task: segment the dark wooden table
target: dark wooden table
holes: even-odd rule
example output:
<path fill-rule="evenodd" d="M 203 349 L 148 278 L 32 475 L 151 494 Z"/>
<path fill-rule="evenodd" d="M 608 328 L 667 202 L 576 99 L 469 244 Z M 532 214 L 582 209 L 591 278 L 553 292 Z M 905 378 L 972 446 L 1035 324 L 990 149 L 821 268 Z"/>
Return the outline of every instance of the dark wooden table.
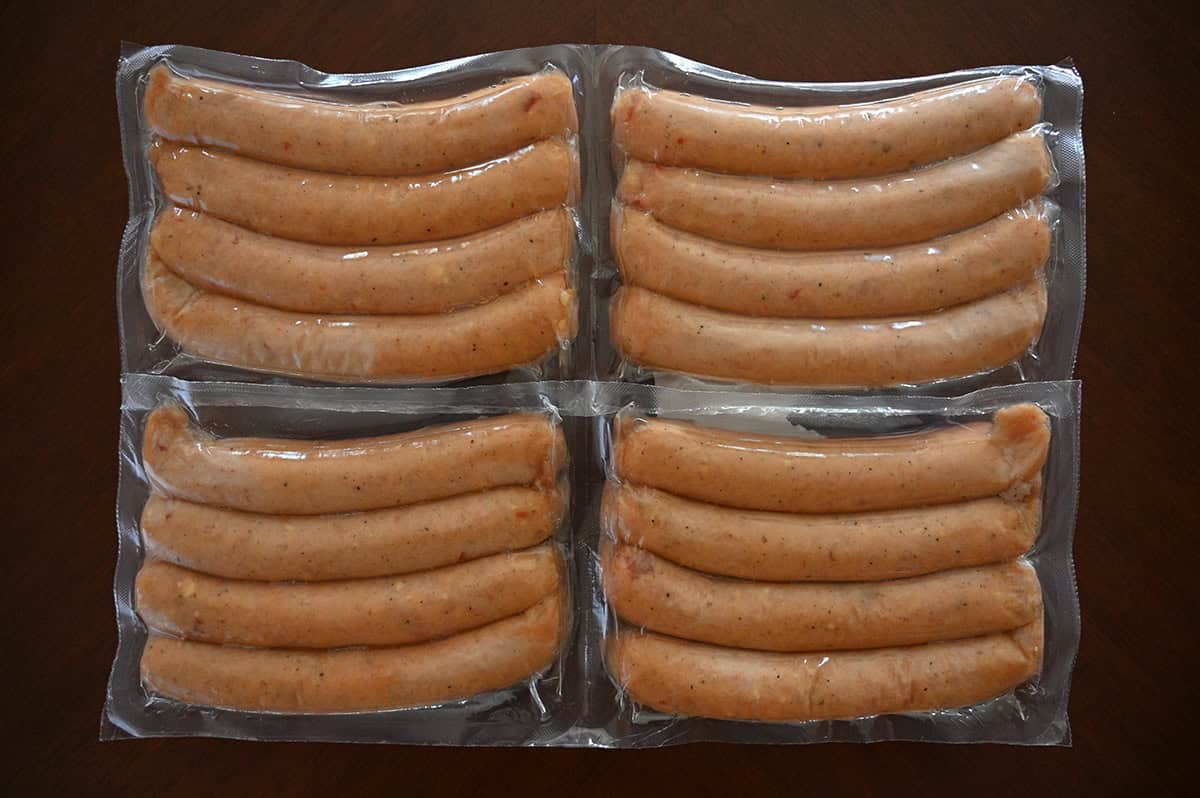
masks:
<path fill-rule="evenodd" d="M 7 469 L 3 645 L 5 678 L 3 779 L 39 792 L 197 795 L 267 793 L 530 791 L 563 795 L 877 793 L 894 790 L 1011 794 L 1164 787 L 1184 778 L 1183 752 L 1194 738 L 1196 706 L 1198 513 L 1196 371 L 1200 275 L 1195 234 L 1200 28 L 1169 3 L 995 2 L 734 2 L 653 4 L 645 2 L 269 2 L 207 0 L 73 9 L 32 2 L 4 8 L 4 312 L 0 318 Z M 765 78 L 819 80 L 885 78 L 996 63 L 1052 63 L 1073 55 L 1085 77 L 1090 290 L 1077 374 L 1085 381 L 1082 493 L 1076 550 L 1083 615 L 1083 639 L 1071 703 L 1074 749 L 896 744 L 794 748 L 700 745 L 655 751 L 469 750 L 178 740 L 96 742 L 105 681 L 116 641 L 111 597 L 119 382 L 113 268 L 127 209 L 113 94 L 114 68 L 121 39 L 149 44 L 175 42 L 303 61 L 329 71 L 367 71 L 408 66 L 485 51 L 556 42 L 646 44 Z"/>

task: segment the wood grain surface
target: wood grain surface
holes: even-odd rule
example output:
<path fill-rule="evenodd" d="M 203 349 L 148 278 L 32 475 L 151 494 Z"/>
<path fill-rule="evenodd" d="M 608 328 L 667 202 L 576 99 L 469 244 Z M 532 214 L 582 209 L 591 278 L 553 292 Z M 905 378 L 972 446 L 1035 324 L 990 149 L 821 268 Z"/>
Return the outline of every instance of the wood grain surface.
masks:
<path fill-rule="evenodd" d="M 504 2 L 205 2 L 95 4 L 4 4 L 4 311 L 2 316 L 7 532 L 2 585 L 8 613 L 0 634 L 6 689 L 3 778 L 25 794 L 83 795 L 404 794 L 622 795 L 1085 794 L 1106 790 L 1172 791 L 1185 783 L 1183 754 L 1196 729 L 1197 604 L 1198 446 L 1196 351 L 1200 337 L 1198 313 L 1196 88 L 1200 85 L 1200 30 L 1185 4 L 962 2 Z M 187 740 L 96 742 L 104 688 L 116 641 L 112 599 L 119 371 L 114 272 L 128 202 L 112 91 L 119 41 L 175 42 L 302 61 L 328 71 L 369 71 L 409 66 L 486 51 L 557 42 L 645 44 L 767 79 L 856 80 L 921 74 L 994 63 L 1051 63 L 1074 56 L 1086 83 L 1089 286 L 1078 372 L 1084 383 L 1082 492 L 1076 550 L 1084 634 L 1071 702 L 1073 749 L 898 744 L 779 747 L 696 745 L 656 751 L 468 750 Z"/>

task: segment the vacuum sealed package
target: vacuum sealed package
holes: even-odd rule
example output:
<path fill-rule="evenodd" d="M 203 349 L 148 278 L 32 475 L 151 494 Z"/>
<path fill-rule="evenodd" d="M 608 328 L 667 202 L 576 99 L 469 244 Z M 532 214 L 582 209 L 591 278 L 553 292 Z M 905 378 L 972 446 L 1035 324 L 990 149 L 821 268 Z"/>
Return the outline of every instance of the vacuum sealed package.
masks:
<path fill-rule="evenodd" d="M 105 737 L 178 735 L 454 744 L 642 747 L 702 740 L 785 742 L 897 739 L 1061 744 L 1070 740 L 1065 703 L 1080 630 L 1071 556 L 1078 468 L 1078 383 L 1037 383 L 987 389 L 955 399 L 697 392 L 651 386 L 583 381 L 432 388 L 310 387 L 186 381 L 159 375 L 130 375 L 124 381 L 118 518 L 120 549 L 115 587 L 120 639 L 106 703 Z"/>
<path fill-rule="evenodd" d="M 657 51 L 619 47 L 600 63 L 597 90 L 612 98 L 602 149 L 612 149 L 612 166 L 597 176 L 614 194 L 608 224 L 598 210 L 597 374 L 681 386 L 717 383 L 819 389 L 877 389 L 953 393 L 981 385 L 1070 377 L 1081 323 L 1084 286 L 1082 84 L 1074 67 L 992 67 L 911 79 L 839 84 L 762 82 Z"/>
<path fill-rule="evenodd" d="M 581 258 L 579 112 L 585 60 L 576 48 L 545 47 L 371 75 L 329 75 L 291 63 L 183 47 L 128 48 L 118 67 L 117 92 L 130 194 L 130 219 L 121 250 L 119 281 L 124 370 L 200 377 L 229 376 L 230 368 L 323 381 L 415 383 L 482 377 L 502 380 L 569 377 L 572 344 L 577 331 L 575 286 Z"/>
<path fill-rule="evenodd" d="M 643 386 L 600 432 L 607 475 L 594 558 L 592 634 L 617 697 L 602 724 L 620 745 L 654 745 L 695 740 L 781 742 L 912 740 L 1066 743 L 1069 678 L 1079 643 L 1079 614 L 1071 555 L 1078 467 L 1078 383 L 1036 383 L 987 389 L 960 398 L 809 396 L 701 393 Z"/>
<path fill-rule="evenodd" d="M 448 745 L 650 747 L 696 741 L 788 743 L 897 740 L 1069 744 L 1067 699 L 1080 628 L 1071 552 L 1078 476 L 1079 383 L 1070 382 L 1082 313 L 1085 269 L 1081 78 L 1071 65 L 995 67 L 864 84 L 762 82 L 645 47 L 548 45 L 372 74 L 327 74 L 300 64 L 171 45 L 124 48 L 115 81 L 131 209 L 117 264 L 122 376 L 115 596 L 119 641 L 103 709 L 102 738 L 185 736 Z"/>
<path fill-rule="evenodd" d="M 563 734 L 574 722 L 567 672 L 573 667 L 568 449 L 561 417 L 537 383 L 393 392 L 370 389 L 325 389 L 225 383 L 189 383 L 157 375 L 131 375 L 124 380 L 118 520 L 120 548 L 115 589 L 121 638 L 107 696 L 105 736 L 195 734 L 268 739 L 333 739 L 460 744 L 533 744 Z"/>

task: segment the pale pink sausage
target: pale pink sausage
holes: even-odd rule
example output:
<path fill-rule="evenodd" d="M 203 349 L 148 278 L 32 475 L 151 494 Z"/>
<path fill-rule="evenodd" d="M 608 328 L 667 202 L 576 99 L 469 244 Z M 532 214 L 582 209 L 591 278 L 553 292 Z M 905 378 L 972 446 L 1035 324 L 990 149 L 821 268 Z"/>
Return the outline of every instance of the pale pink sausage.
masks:
<path fill-rule="evenodd" d="M 892 174 L 975 150 L 1035 124 L 1041 116 L 1041 100 L 1036 83 L 1024 77 L 1002 76 L 949 85 L 884 101 L 823 107 L 777 107 L 722 101 L 661 89 L 636 88 L 620 92 L 612 106 L 613 142 L 635 159 L 729 173 L 826 179 Z"/>
<path fill-rule="evenodd" d="M 614 206 L 612 226 L 613 249 L 625 284 L 641 287 L 681 301 L 748 316 L 827 318 L 871 318 L 934 310 L 976 300 L 1028 282 L 1043 268 L 1051 252 L 1051 223 L 1039 202 L 1014 209 L 971 229 L 917 244 L 873 250 L 838 250 L 822 252 L 794 252 L 753 248 L 723 243 L 674 229 L 643 213 L 619 204 Z"/>
<path fill-rule="evenodd" d="M 685 639 L 739 648 L 772 651 L 815 651 L 881 648 L 956 639 L 1011 630 L 1034 621 L 1042 612 L 1041 590 L 1034 568 L 1024 561 L 945 571 L 906 579 L 864 582 L 822 583 L 767 583 L 710 576 L 682 567 L 631 545 L 603 545 L 600 560 L 607 599 L 618 616 L 635 626 Z"/>
<path fill-rule="evenodd" d="M 178 76 L 163 64 L 151 70 L 145 92 L 144 109 L 147 125 L 161 137 L 189 143 L 222 147 L 256 159 L 308 170 L 390 176 L 436 172 L 480 163 L 543 139 L 577 131 L 578 125 L 570 79 L 558 69 L 511 78 L 499 84 L 459 96 L 418 103 L 341 103 L 253 88 L 229 82 Z"/>
<path fill-rule="evenodd" d="M 1032 548 L 1040 527 L 1040 478 L 1030 483 L 1019 483 L 1001 496 L 907 509 L 835 514 L 803 514 L 745 510 L 698 502 L 648 487 L 610 482 L 605 487 L 603 514 L 606 528 L 618 539 L 699 571 L 761 581 L 852 581 L 892 579 L 917 576 L 945 569 L 984 565 L 1013 559 Z"/>
<path fill-rule="evenodd" d="M 217 576 L 234 579 L 312 581 L 377 577 L 421 571 L 533 546 L 551 537 L 563 514 L 563 498 L 556 490 L 510 485 L 416 504 L 352 513 L 298 516 L 254 513 L 211 506 L 153 493 L 142 512 L 140 526 L 146 556 Z"/>
<path fill-rule="evenodd" d="M 309 313 L 364 314 L 433 314 L 476 305 L 523 288 L 531 281 L 563 270 L 568 264 L 574 241 L 574 223 L 565 208 L 544 211 L 472 236 L 399 248 L 374 246 L 362 248 L 321 246 L 267 236 L 222 221 L 213 216 L 172 206 L 163 211 L 152 229 L 149 243 L 155 255 L 174 273 L 194 286 L 273 308 Z"/>
<path fill-rule="evenodd" d="M 404 645 L 439 638 L 491 623 L 527 610 L 559 587 L 561 563 L 557 549 L 545 545 L 518 552 L 510 552 L 408 575 L 311 583 L 243 581 L 211 576 L 160 561 L 148 561 L 139 572 L 135 585 L 135 608 L 147 626 L 157 631 L 196 641 L 270 648 L 320 649 L 362 645 L 379 646 Z"/>
<path fill-rule="evenodd" d="M 564 635 L 563 594 L 555 593 L 519 615 L 437 641 L 394 647 L 341 649 L 318 651 L 247 648 L 186 641 L 151 633 L 141 659 L 141 679 L 147 691 L 189 704 L 245 710 L 296 713 L 352 712 L 437 704 L 508 687 L 541 671 L 552 662 Z"/>
<path fill-rule="evenodd" d="M 744 316 L 682 302 L 636 286 L 621 287 L 609 307 L 612 341 L 624 357 L 640 366 L 712 378 L 770 385 L 822 387 L 884 387 L 963 377 L 996 369 L 1017 360 L 1038 340 L 1047 312 L 1047 289 L 1039 277 L 1011 290 L 943 310 L 899 315 L 884 318 L 788 319 Z"/>
<path fill-rule="evenodd" d="M 1039 196 L 1048 187 L 1053 171 L 1050 155 L 1039 129 L 1013 135 L 976 152 L 933 166 L 879 178 L 859 178 L 837 181 L 781 180 L 710 173 L 631 161 L 626 166 L 617 191 L 619 199 L 673 227 L 710 238 L 753 247 L 799 250 L 821 250 L 899 245 L 920 242 L 976 225 Z"/>
<path fill-rule="evenodd" d="M 151 253 L 142 276 L 142 290 L 147 310 L 153 322 L 187 353 L 213 361 L 251 369 L 337 380 L 351 379 L 412 381 L 445 380 L 495 373 L 541 361 L 576 335 L 576 297 L 563 271 L 554 272 L 485 304 L 446 313 L 419 315 L 325 315 L 279 310 L 196 288 L 173 273 Z"/>
<path fill-rule="evenodd" d="M 349 176 L 298 170 L 248 159 L 221 150 L 156 141 L 148 151 L 166 199 L 261 233 L 318 244 L 341 245 L 381 245 L 442 240 L 474 233 L 570 202 L 578 179 L 578 164 L 573 146 L 552 138 L 476 166 L 437 174 L 388 178 Z"/>
<path fill-rule="evenodd" d="M 736 432 L 683 421 L 660 419 L 618 419 L 614 446 L 615 468 L 622 481 L 646 485 L 699 501 L 745 509 L 803 513 L 857 512 L 915 507 L 994 496 L 1040 475 L 1048 452 L 1051 434 L 1047 415 L 1034 404 L 1016 404 L 997 411 L 991 421 L 947 425 L 923 432 L 886 436 L 811 439 Z"/>
<path fill-rule="evenodd" d="M 636 702 L 665 713 L 729 719 L 784 721 L 841 719 L 965 706 L 979 703 L 1003 693 L 1036 675 L 1042 666 L 1043 623 L 1040 619 L 1015 631 L 908 647 L 824 653 L 770 653 L 719 647 L 623 628 L 609 639 L 607 661 L 614 680 Z"/>
<path fill-rule="evenodd" d="M 411 432 L 367 438 L 316 440 L 261 438 L 216 438 L 193 426 L 183 408 L 163 404 L 146 417 L 142 448 L 144 469 L 151 484 L 160 491 L 186 500 L 252 512 L 307 515 L 368 510 L 432 500 L 508 485 L 552 485 L 568 461 L 562 431 L 550 417 L 534 414 L 512 414 L 424 428 Z"/>

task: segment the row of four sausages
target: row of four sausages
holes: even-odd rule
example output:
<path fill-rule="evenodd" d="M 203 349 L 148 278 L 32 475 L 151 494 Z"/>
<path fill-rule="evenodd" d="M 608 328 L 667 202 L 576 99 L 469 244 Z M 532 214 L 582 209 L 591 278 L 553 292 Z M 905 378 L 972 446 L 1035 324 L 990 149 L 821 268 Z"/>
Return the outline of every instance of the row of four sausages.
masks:
<path fill-rule="evenodd" d="M 592 547 L 612 614 L 605 630 L 606 668 L 614 686 L 639 706 L 672 714 L 767 720 L 846 718 L 970 705 L 999 695 L 1036 676 L 1042 660 L 1042 596 L 1037 574 L 1022 558 L 1039 534 L 1042 471 L 1051 438 L 1046 415 L 1032 404 L 1006 406 L 989 420 L 933 427 L 907 435 L 824 438 L 748 433 L 624 412 L 617 416 L 603 511 L 604 542 Z M 572 580 L 563 555 L 585 531 L 566 528 L 568 450 L 559 425 L 550 414 L 507 414 L 373 438 L 314 440 L 216 437 L 199 429 L 180 406 L 166 405 L 146 416 L 141 458 L 152 492 L 140 516 L 144 561 L 137 578 L 134 605 L 149 632 L 140 667 L 146 692 L 190 705 L 289 713 L 330 713 L 446 704 L 529 681 L 555 666 L 578 630 L 568 606 Z"/>

